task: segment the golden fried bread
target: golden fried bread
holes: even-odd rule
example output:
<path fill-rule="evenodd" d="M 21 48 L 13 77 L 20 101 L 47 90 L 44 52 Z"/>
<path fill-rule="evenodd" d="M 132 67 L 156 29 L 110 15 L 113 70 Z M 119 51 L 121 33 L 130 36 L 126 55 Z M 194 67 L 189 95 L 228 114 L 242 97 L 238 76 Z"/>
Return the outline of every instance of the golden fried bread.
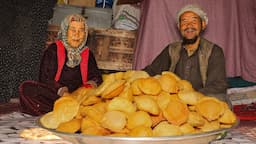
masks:
<path fill-rule="evenodd" d="M 73 119 L 67 122 L 62 123 L 58 126 L 56 130 L 58 131 L 70 133 L 74 133 L 78 131 L 79 129 L 80 131 L 81 125 L 81 119 Z"/>
<path fill-rule="evenodd" d="M 54 129 L 65 132 L 74 133 L 80 132 L 87 135 L 112 136 L 134 136 L 138 137 L 145 136 L 166 136 L 192 134 L 197 133 L 201 133 L 219 129 L 232 127 L 237 120 L 235 115 L 228 106 L 228 104 L 213 97 L 206 96 L 194 90 L 190 82 L 181 79 L 172 72 L 164 72 L 155 76 L 151 77 L 144 71 L 140 71 L 130 70 L 131 71 L 105 74 L 103 83 L 98 88 L 80 88 L 71 93 L 64 93 L 64 96 L 55 101 L 53 111 L 43 115 L 40 119 L 41 124 L 47 128 Z M 79 124 L 78 120 L 80 120 L 80 129 Z"/>
<path fill-rule="evenodd" d="M 55 101 L 53 108 L 53 113 L 55 113 L 58 117 L 60 123 L 66 122 L 69 121 L 74 118 L 77 114 L 79 110 L 79 106 L 80 106 L 76 99 L 72 98 L 74 97 L 64 96 L 66 97 L 61 97 Z"/>
<path fill-rule="evenodd" d="M 123 91 L 119 94 L 119 97 L 121 97 L 125 98 L 130 101 L 133 101 L 133 93 L 131 88 L 129 84 L 128 86 L 125 87 Z"/>
<path fill-rule="evenodd" d="M 174 125 L 180 125 L 186 122 L 187 120 L 189 115 L 189 111 L 188 110 L 187 105 L 182 102 L 178 100 L 171 100 L 168 104 L 168 106 L 163 110 L 163 114 L 164 116 L 168 121 L 169 122 Z"/>
<path fill-rule="evenodd" d="M 164 71 L 160 74 L 164 75 L 167 74 L 173 77 L 178 81 L 181 80 L 179 76 L 178 77 L 175 73 L 168 71 Z"/>
<path fill-rule="evenodd" d="M 193 90 L 186 90 L 178 92 L 178 97 L 185 103 L 189 105 L 194 105 L 200 100 L 202 96 L 200 95 L 203 95 L 198 92 Z"/>
<path fill-rule="evenodd" d="M 85 129 L 84 129 L 80 132 L 85 135 L 99 135 L 103 136 L 111 134 L 112 133 L 108 130 L 100 126 L 96 126 L 92 127 L 89 127 Z"/>
<path fill-rule="evenodd" d="M 82 108 L 81 113 L 84 117 L 89 117 L 98 122 L 100 122 L 102 120 L 104 113 L 103 113 L 95 107 L 93 106 L 86 106 Z"/>
<path fill-rule="evenodd" d="M 177 93 L 179 89 L 177 81 L 174 77 L 168 74 L 162 74 L 159 78 L 159 82 L 163 91 L 165 91 L 169 93 Z"/>
<path fill-rule="evenodd" d="M 192 126 L 195 127 L 199 127 L 204 125 L 205 123 L 205 119 L 199 114 L 195 112 L 189 112 L 189 116 L 187 122 L 188 123 Z"/>
<path fill-rule="evenodd" d="M 125 82 L 127 81 L 123 80 L 115 80 L 117 81 L 112 82 L 102 93 L 101 97 L 104 98 L 108 98 L 106 99 L 112 98 L 117 96 L 123 91 Z"/>
<path fill-rule="evenodd" d="M 186 124 L 183 124 L 179 127 L 182 133 L 185 134 L 190 134 L 195 132 L 195 128 L 188 123 L 184 123 Z"/>
<path fill-rule="evenodd" d="M 124 72 L 118 72 L 114 73 L 114 75 L 116 80 L 120 80 L 124 79 Z"/>
<path fill-rule="evenodd" d="M 139 87 L 139 83 L 141 83 L 143 79 L 144 78 L 140 78 L 135 80 L 131 83 L 131 88 L 133 96 L 134 95 L 141 95 L 142 93 L 142 92 Z"/>
<path fill-rule="evenodd" d="M 131 130 L 131 129 L 135 129 L 133 128 L 143 125 L 141 126 L 150 127 L 152 126 L 152 121 L 150 116 L 147 112 L 143 111 L 137 111 L 133 113 L 128 115 L 127 125 L 126 127 Z"/>
<path fill-rule="evenodd" d="M 168 92 L 162 91 L 157 97 L 156 101 L 160 109 L 162 110 L 166 108 L 168 104 L 171 99 L 171 96 Z"/>
<path fill-rule="evenodd" d="M 95 104 L 101 102 L 101 98 L 97 96 L 93 95 L 91 96 L 90 96 L 82 102 L 82 105 L 87 106 Z"/>
<path fill-rule="evenodd" d="M 177 84 L 179 88 L 179 91 L 189 91 L 194 90 L 191 83 L 189 81 L 185 80 L 181 80 L 177 81 Z"/>
<path fill-rule="evenodd" d="M 166 120 L 163 115 L 162 112 L 158 115 L 154 116 L 155 115 L 150 115 L 152 122 L 152 127 L 154 127 L 160 123 L 160 122 L 165 121 L 166 121 Z"/>
<path fill-rule="evenodd" d="M 160 110 L 156 101 L 151 97 L 147 95 L 140 95 L 142 96 L 138 96 L 134 97 L 134 100 L 136 105 L 139 111 L 140 110 L 145 111 L 153 115 L 158 115 L 160 112 Z"/>
<path fill-rule="evenodd" d="M 164 121 L 160 123 L 155 127 L 154 126 L 153 132 L 153 136 L 175 136 L 182 135 L 182 133 L 179 127 L 175 125 L 173 125 L 167 122 L 168 121 Z"/>
<path fill-rule="evenodd" d="M 144 94 L 151 95 L 158 95 L 161 91 L 161 86 L 158 80 L 152 77 L 147 77 L 149 78 L 143 78 L 139 84 L 138 82 L 139 88 Z"/>
<path fill-rule="evenodd" d="M 110 101 L 107 106 L 107 110 L 110 111 L 116 110 L 117 111 L 121 111 L 127 113 L 132 113 L 136 111 L 136 107 L 135 106 L 132 102 L 127 99 L 123 97 L 118 97 L 120 96 L 116 97 L 111 100 Z"/>
<path fill-rule="evenodd" d="M 52 111 L 50 112 L 49 112 L 45 114 L 40 118 L 40 122 L 44 127 L 52 129 L 56 129 L 59 125 L 61 123 L 58 117 L 58 115 L 57 115 Z"/>
<path fill-rule="evenodd" d="M 82 119 L 81 122 L 81 131 L 82 131 L 91 127 L 99 127 L 100 125 L 100 123 L 96 121 L 89 117 L 86 117 Z"/>
<path fill-rule="evenodd" d="M 149 74 L 147 72 L 143 71 L 127 71 L 124 75 L 125 80 L 126 78 L 127 83 L 130 83 L 137 79 L 142 78 L 148 78 L 149 76 Z"/>
<path fill-rule="evenodd" d="M 203 125 L 200 130 L 203 132 L 207 132 L 219 129 L 220 127 L 220 123 L 217 121 L 210 121 L 212 122 L 208 122 Z"/>
<path fill-rule="evenodd" d="M 130 136 L 134 136 L 139 137 L 137 136 L 144 137 L 149 137 L 153 135 L 153 132 L 151 128 L 150 127 L 146 127 L 142 125 L 137 127 L 136 127 L 129 132 L 128 135 Z"/>
<path fill-rule="evenodd" d="M 98 96 L 102 94 L 105 89 L 109 87 L 116 79 L 115 80 L 115 75 L 113 74 L 109 74 L 104 76 L 104 80 L 102 84 L 95 89 L 94 95 Z"/>
<path fill-rule="evenodd" d="M 236 122 L 236 115 L 229 109 L 225 109 L 225 110 L 223 114 L 219 119 L 219 122 L 225 124 L 232 124 Z"/>
<path fill-rule="evenodd" d="M 123 130 L 124 129 L 127 122 L 126 118 L 126 114 L 122 112 L 118 111 L 107 111 L 104 115 L 101 121 L 101 124 L 103 127 L 115 132 L 119 132 Z"/>
<path fill-rule="evenodd" d="M 102 113 L 105 113 L 107 110 L 107 103 L 105 102 L 101 102 L 97 103 L 91 106 L 93 107 L 97 110 Z"/>
<path fill-rule="evenodd" d="M 196 106 L 196 111 L 201 115 L 207 119 L 208 121 L 212 121 L 218 119 L 224 112 L 225 108 L 223 104 L 223 102 L 222 102 L 216 98 L 212 97 L 204 97 L 200 99 L 195 106 Z"/>

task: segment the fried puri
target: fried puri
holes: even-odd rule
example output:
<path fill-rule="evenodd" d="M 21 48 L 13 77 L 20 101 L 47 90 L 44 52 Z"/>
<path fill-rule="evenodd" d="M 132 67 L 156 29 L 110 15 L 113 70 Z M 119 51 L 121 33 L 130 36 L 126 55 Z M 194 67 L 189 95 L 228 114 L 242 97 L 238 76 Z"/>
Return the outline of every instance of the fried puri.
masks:
<path fill-rule="evenodd" d="M 168 121 L 169 122 L 174 125 L 180 125 L 186 122 L 188 118 L 189 114 L 189 112 L 186 104 L 178 100 L 171 100 L 168 104 L 168 106 L 163 110 L 163 114 L 164 116 Z"/>

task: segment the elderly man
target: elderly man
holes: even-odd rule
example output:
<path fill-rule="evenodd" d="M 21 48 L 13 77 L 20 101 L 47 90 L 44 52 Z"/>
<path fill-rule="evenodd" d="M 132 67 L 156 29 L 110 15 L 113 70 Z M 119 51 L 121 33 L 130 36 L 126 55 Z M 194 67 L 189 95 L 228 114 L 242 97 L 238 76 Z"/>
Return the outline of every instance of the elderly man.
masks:
<path fill-rule="evenodd" d="M 206 29 L 208 22 L 207 14 L 197 5 L 187 5 L 180 10 L 177 14 L 177 24 L 183 40 L 176 42 L 170 44 L 156 57 L 152 63 L 144 68 L 150 75 L 154 75 L 159 74 L 163 71 L 171 71 L 178 75 L 181 78 L 187 80 L 191 82 L 194 89 L 207 95 L 212 95 L 217 97 L 223 100 L 226 97 L 222 95 L 225 94 L 228 86 L 226 80 L 225 61 L 223 52 L 221 48 L 217 45 L 207 40 L 201 36 L 202 32 Z"/>
<path fill-rule="evenodd" d="M 49 46 L 44 52 L 41 62 L 40 69 L 39 82 L 35 81 L 26 81 L 21 84 L 19 88 L 20 94 L 20 99 L 21 111 L 33 115 L 39 115 L 43 114 L 52 110 L 55 100 L 62 96 L 66 92 L 72 92 L 82 86 L 87 87 L 96 87 L 101 84 L 102 80 L 101 73 L 97 66 L 96 61 L 92 53 L 86 45 L 88 32 L 88 27 L 85 19 L 82 15 L 76 14 L 73 14 L 66 16 L 64 20 L 62 21 L 57 41 Z"/>

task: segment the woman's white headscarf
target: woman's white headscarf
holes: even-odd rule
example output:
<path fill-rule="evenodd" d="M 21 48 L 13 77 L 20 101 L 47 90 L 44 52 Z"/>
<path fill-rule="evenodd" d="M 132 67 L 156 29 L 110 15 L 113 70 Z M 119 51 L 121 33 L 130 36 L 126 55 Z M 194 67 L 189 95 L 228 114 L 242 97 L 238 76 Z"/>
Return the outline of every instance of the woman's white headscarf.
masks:
<path fill-rule="evenodd" d="M 72 68 L 80 64 L 81 60 L 81 58 L 80 54 L 83 50 L 87 48 L 86 44 L 88 35 L 88 27 L 85 19 L 82 15 L 78 14 L 70 14 L 72 15 L 67 15 L 61 23 L 61 25 L 60 29 L 58 33 L 58 39 L 62 41 L 66 50 L 67 50 L 67 56 L 68 60 L 66 64 L 67 66 Z M 69 26 L 69 25 L 71 21 L 83 22 L 85 26 L 85 37 L 83 42 L 76 48 L 70 46 L 67 41 L 67 33 Z"/>

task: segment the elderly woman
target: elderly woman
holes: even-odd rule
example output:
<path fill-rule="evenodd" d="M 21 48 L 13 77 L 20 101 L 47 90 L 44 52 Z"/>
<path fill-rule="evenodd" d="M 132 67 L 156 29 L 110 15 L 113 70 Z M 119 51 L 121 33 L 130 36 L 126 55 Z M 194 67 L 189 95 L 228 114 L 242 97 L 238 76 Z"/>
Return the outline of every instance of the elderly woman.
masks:
<path fill-rule="evenodd" d="M 19 88 L 20 95 L 20 99 L 21 111 L 33 115 L 41 115 L 52 110 L 53 106 L 55 100 L 62 96 L 66 92 L 72 92 L 78 88 L 82 86 L 87 87 L 97 87 L 102 81 L 101 73 L 99 71 L 93 54 L 86 45 L 88 33 L 88 27 L 85 20 L 83 16 L 77 14 L 73 14 L 67 16 L 62 22 L 58 36 L 58 40 L 54 43 L 50 45 L 44 52 L 41 62 L 40 69 L 39 82 L 35 81 L 26 81 L 21 84 Z"/>

